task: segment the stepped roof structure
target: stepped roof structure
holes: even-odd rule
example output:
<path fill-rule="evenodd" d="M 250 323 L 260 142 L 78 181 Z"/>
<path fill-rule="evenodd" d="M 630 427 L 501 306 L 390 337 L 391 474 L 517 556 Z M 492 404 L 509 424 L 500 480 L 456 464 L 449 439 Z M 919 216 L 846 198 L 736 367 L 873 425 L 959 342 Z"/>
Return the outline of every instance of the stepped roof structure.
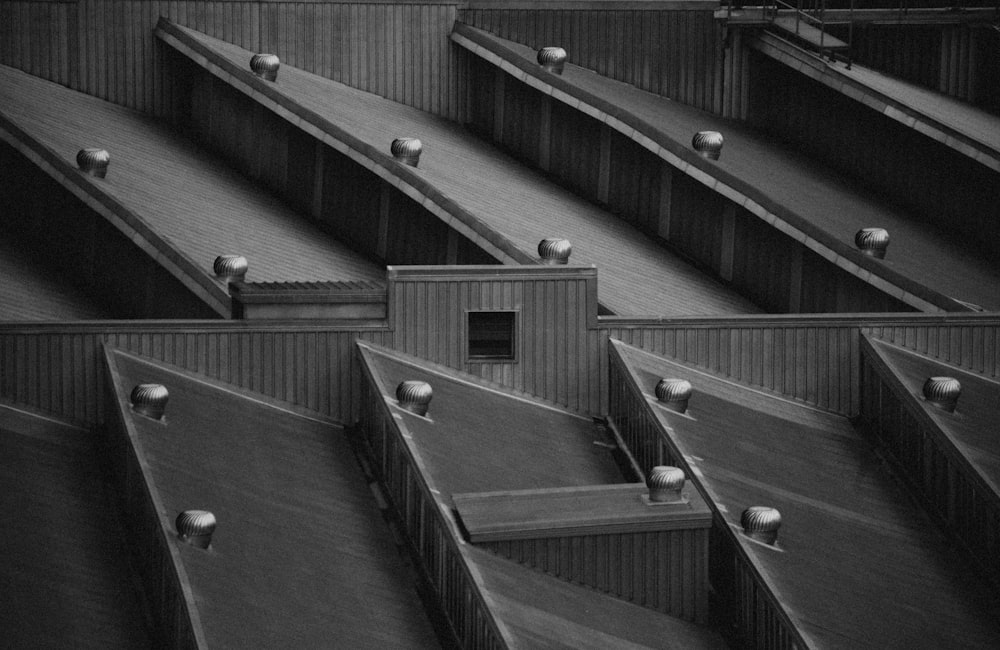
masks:
<path fill-rule="evenodd" d="M 995 8 L 866 7 L 800 15 L 702 0 L 595 1 L 422 0 L 169 2 L 81 0 L 0 4 L 0 277 L 0 508 L 10 528 L 0 549 L 0 629 L 17 647 L 763 648 L 992 648 L 1000 645 L 1000 461 L 993 423 L 1000 398 L 1000 183 Z"/>

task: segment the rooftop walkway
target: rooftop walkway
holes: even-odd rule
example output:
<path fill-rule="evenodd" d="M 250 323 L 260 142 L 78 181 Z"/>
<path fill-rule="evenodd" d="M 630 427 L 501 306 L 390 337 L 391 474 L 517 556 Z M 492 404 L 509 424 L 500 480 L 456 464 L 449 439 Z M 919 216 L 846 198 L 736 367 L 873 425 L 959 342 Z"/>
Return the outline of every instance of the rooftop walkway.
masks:
<path fill-rule="evenodd" d="M 246 256 L 249 262 L 248 281 L 283 281 L 382 280 L 384 270 L 339 242 L 160 121 L 0 65 L 0 136 L 106 217 L 223 314 L 228 315 L 228 295 L 211 271 L 216 255 L 234 253 Z M 112 156 L 107 179 L 98 179 L 76 172 L 75 157 L 79 149 L 95 146 L 107 149 Z"/>
<path fill-rule="evenodd" d="M 971 257 L 961 247 L 944 242 L 930 227 L 916 222 L 875 195 L 859 191 L 854 184 L 823 166 L 734 121 L 727 120 L 568 64 L 562 76 L 548 74 L 536 64 L 534 50 L 460 23 L 451 36 L 457 43 L 558 100 L 604 121 L 702 183 L 710 187 L 857 276 L 922 310 L 961 309 L 954 299 L 983 306 L 988 309 L 1000 309 L 1000 267 L 995 261 Z M 868 259 L 853 248 L 854 234 L 861 228 L 875 225 L 889 229 L 893 243 L 885 260 Z M 693 134 L 702 130 L 718 130 L 725 136 L 725 148 L 718 162 L 701 159 L 689 146 Z"/>
<path fill-rule="evenodd" d="M 114 314 L 97 304 L 73 285 L 54 273 L 43 258 L 32 252 L 26 250 L 7 237 L 0 237 L 0 321 L 96 320 L 114 318 Z"/>
<path fill-rule="evenodd" d="M 646 399 L 648 409 L 669 437 L 673 452 L 684 458 L 707 500 L 730 527 L 732 539 L 744 552 L 810 646 L 820 648 L 993 648 L 1000 644 L 997 597 L 893 475 L 847 419 L 748 389 L 621 343 L 614 343 L 614 354 L 619 354 Z M 754 504 L 777 508 L 783 519 L 776 547 L 751 540 L 740 532 L 741 512 Z M 659 377 L 685 377 L 695 389 L 686 415 L 677 414 L 658 404 L 653 390 Z"/>
<path fill-rule="evenodd" d="M 601 273 L 600 303 L 617 314 L 674 316 L 755 313 L 760 309 L 618 218 L 557 185 L 449 121 L 283 64 L 275 84 L 260 81 L 247 69 L 251 53 L 239 47 L 162 20 L 157 28 L 160 37 L 214 74 L 345 153 L 396 186 L 504 261 L 523 264 L 537 258 L 537 243 L 549 236 L 567 237 L 573 245 L 572 264 L 595 264 Z M 417 169 L 397 164 L 388 153 L 390 142 L 400 136 L 419 137 L 424 149 Z"/>
<path fill-rule="evenodd" d="M 833 62 L 810 55 L 779 39 L 764 33 L 751 43 L 761 52 L 798 70 L 810 77 L 936 140 L 995 171 L 1000 172 L 1000 117 L 949 96 L 854 63 L 849 70 L 844 62 Z"/>
<path fill-rule="evenodd" d="M 0 510 L 4 515 L 4 530 L 0 538 L 0 626 L 3 648 L 155 648 L 149 636 L 139 594 L 129 570 L 120 525 L 113 514 L 111 495 L 106 488 L 94 433 L 20 408 L 0 403 Z"/>
<path fill-rule="evenodd" d="M 126 394 L 138 382 L 161 382 L 171 392 L 164 422 L 132 414 L 125 401 L 122 416 L 130 421 L 140 462 L 161 503 L 160 521 L 188 578 L 207 647 L 256 648 L 314 648 L 335 646 L 347 648 L 433 648 L 439 644 L 416 592 L 413 574 L 406 569 L 342 429 L 256 396 L 111 349 L 108 354 L 115 384 Z M 208 553 L 178 541 L 172 531 L 176 514 L 191 507 L 209 509 L 220 522 Z"/>

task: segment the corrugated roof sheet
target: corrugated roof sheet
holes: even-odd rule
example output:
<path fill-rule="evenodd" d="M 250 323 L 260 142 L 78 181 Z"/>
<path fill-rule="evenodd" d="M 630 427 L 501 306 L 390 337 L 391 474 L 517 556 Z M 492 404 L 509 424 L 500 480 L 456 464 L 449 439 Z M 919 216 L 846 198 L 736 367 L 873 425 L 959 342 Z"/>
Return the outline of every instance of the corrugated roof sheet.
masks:
<path fill-rule="evenodd" d="M 389 144 L 399 136 L 419 137 L 424 150 L 416 173 L 495 232 L 501 234 L 534 259 L 539 240 L 552 236 L 567 237 L 573 244 L 573 264 L 595 264 L 601 273 L 600 301 L 618 314 L 696 315 L 760 312 L 755 305 L 689 264 L 615 216 L 550 181 L 447 120 L 282 64 L 277 82 L 270 87 L 295 104 L 319 116 L 386 154 L 385 164 L 390 165 Z M 251 52 L 184 27 L 173 26 L 175 30 L 235 67 L 247 70 Z"/>
<path fill-rule="evenodd" d="M 736 385 L 618 342 L 614 346 L 627 363 L 647 399 L 655 401 L 654 386 L 661 376 L 686 377 L 695 388 L 686 417 L 656 405 L 651 406 L 713 503 L 801 631 L 819 647 L 992 648 L 1000 644 L 997 599 L 901 485 L 847 419 Z M 755 504 L 778 508 L 782 516 L 778 551 L 749 540 L 738 532 L 742 510 Z"/>
<path fill-rule="evenodd" d="M 331 280 L 382 280 L 383 269 L 340 243 L 219 160 L 158 120 L 0 65 L 0 113 L 38 141 L 75 167 L 75 156 L 81 148 L 99 146 L 108 150 L 111 158 L 107 179 L 92 181 L 140 219 L 208 275 L 214 277 L 212 267 L 217 254 L 243 254 L 249 261 L 248 281 Z"/>
<path fill-rule="evenodd" d="M 193 590 L 209 646 L 242 648 L 335 647 L 428 648 L 438 645 L 408 572 L 341 429 L 232 390 L 116 351 L 113 355 L 124 386 L 145 382 L 163 383 L 170 392 L 165 425 L 136 415 L 133 419 L 153 481 L 166 509 L 160 522 L 169 531 L 178 512 L 189 508 L 208 509 L 219 519 L 210 554 L 180 542 L 177 547 Z"/>

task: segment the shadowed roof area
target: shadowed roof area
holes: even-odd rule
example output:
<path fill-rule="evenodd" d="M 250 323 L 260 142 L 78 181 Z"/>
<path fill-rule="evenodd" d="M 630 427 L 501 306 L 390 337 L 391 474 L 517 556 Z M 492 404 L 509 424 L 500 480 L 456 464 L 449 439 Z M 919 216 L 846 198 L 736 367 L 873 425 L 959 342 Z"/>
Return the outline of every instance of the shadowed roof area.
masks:
<path fill-rule="evenodd" d="M 653 410 L 714 505 L 800 630 L 820 647 L 992 648 L 1000 644 L 997 601 L 965 560 L 893 476 L 847 419 L 747 389 L 617 342 L 613 348 L 622 356 Z M 753 504 L 778 508 L 783 519 L 777 550 L 749 540 L 738 531 L 741 512 Z M 686 377 L 694 387 L 687 417 L 668 410 L 655 402 L 654 388 L 659 377 Z"/>
<path fill-rule="evenodd" d="M 105 491 L 103 473 L 94 433 L 57 422 L 52 419 L 0 404 L 0 512 L 4 513 L 3 533 L 0 537 L 0 646 L 11 648 L 152 648 L 137 590 L 129 570 L 119 525 L 113 514 L 116 505 Z"/>
<path fill-rule="evenodd" d="M 271 87 L 295 104 L 314 113 L 387 155 L 379 164 L 392 166 L 388 148 L 394 138 L 405 136 L 419 137 L 424 147 L 416 173 L 486 226 L 514 243 L 519 250 L 535 258 L 539 240 L 550 236 L 566 237 L 573 244 L 573 264 L 594 264 L 601 272 L 600 302 L 618 314 L 677 316 L 760 312 L 755 305 L 689 264 L 618 218 L 563 188 L 467 132 L 455 123 L 283 64 L 276 82 Z M 249 74 L 250 51 L 183 27 L 175 27 L 178 32 Z"/>
<path fill-rule="evenodd" d="M 610 441 L 601 437 L 592 420 L 485 383 L 470 376 L 399 353 L 358 343 L 370 356 L 372 369 L 387 400 L 401 417 L 433 483 L 450 505 L 452 494 L 460 493 L 594 485 L 626 482 L 609 451 Z M 431 384 L 433 397 L 426 417 L 421 417 L 396 406 L 395 393 L 398 384 L 406 380 L 420 380 Z"/>
<path fill-rule="evenodd" d="M 111 161 L 107 178 L 91 181 L 139 218 L 210 277 L 215 256 L 222 254 L 242 254 L 249 260 L 248 281 L 381 280 L 383 269 L 341 244 L 212 155 L 198 147 L 160 121 L 7 67 L 0 65 L 0 113 L 32 137 L 75 167 L 75 156 L 81 148 L 98 146 L 110 151 Z"/>
<path fill-rule="evenodd" d="M 716 170 L 731 175 L 750 187 L 755 195 L 783 207 L 813 227 L 853 248 L 855 232 L 864 227 L 885 227 L 893 239 L 887 255 L 879 264 L 946 296 L 1000 310 L 1000 268 L 990 259 L 972 256 L 964 247 L 942 238 L 936 230 L 911 218 L 874 194 L 856 189 L 857 183 L 739 123 L 638 89 L 568 63 L 560 79 L 590 96 L 613 105 L 616 117 L 634 116 L 682 147 L 689 148 L 692 136 L 701 130 L 718 130 L 725 136 L 725 146 L 719 161 L 695 163 L 711 175 Z M 530 62 L 543 80 L 553 76 L 537 67 L 535 50 L 464 25 L 461 32 L 471 34 L 504 57 L 504 49 L 519 63 Z"/>
<path fill-rule="evenodd" d="M 411 574 L 405 567 L 341 429 L 121 352 L 112 352 L 124 387 L 150 381 L 164 384 L 171 391 L 164 424 L 126 412 L 133 421 L 151 478 L 166 511 L 161 519 L 185 566 L 209 647 L 258 648 L 324 647 L 364 648 L 369 647 L 414 648 L 436 647 L 438 643 L 415 591 Z M 192 508 L 212 510 L 219 522 L 209 553 L 176 541 L 171 533 L 177 513 Z"/>
<path fill-rule="evenodd" d="M 113 318 L 114 314 L 97 304 L 75 286 L 57 275 L 44 257 L 25 249 L 7 237 L 0 237 L 0 321 L 18 320 L 88 320 Z"/>
<path fill-rule="evenodd" d="M 997 436 L 997 424 L 1000 420 L 1000 383 L 942 362 L 869 337 L 871 344 L 883 362 L 938 426 L 949 444 L 959 451 L 991 485 L 995 492 L 1000 493 L 1000 440 Z M 949 376 L 959 380 L 962 390 L 955 412 L 950 414 L 924 402 L 922 388 L 927 378 L 933 376 Z"/>

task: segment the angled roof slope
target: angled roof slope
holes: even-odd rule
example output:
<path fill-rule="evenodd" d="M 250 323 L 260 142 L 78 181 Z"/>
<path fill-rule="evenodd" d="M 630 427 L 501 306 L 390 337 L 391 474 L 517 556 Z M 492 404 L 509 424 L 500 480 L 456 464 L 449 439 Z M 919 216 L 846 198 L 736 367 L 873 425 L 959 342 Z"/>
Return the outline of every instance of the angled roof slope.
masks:
<path fill-rule="evenodd" d="M 55 274 L 42 258 L 20 246 L 14 241 L 5 236 L 0 239 L 0 321 L 23 320 L 79 320 L 112 318 L 114 314 L 80 292 L 78 288 Z"/>
<path fill-rule="evenodd" d="M 805 637 L 818 647 L 881 648 L 995 647 L 1000 641 L 997 600 L 927 516 L 902 489 L 864 439 L 854 431 L 847 419 L 732 384 L 616 341 L 613 347 L 625 362 L 657 418 L 717 512 L 730 527 L 732 535 Z M 750 540 L 739 532 L 741 511 L 756 504 L 778 508 L 783 519 L 777 549 Z M 655 402 L 655 383 L 663 376 L 687 378 L 695 387 L 687 415 L 676 414 Z"/>
<path fill-rule="evenodd" d="M 453 40 L 526 82 L 546 90 L 555 98 L 607 122 L 697 180 L 713 188 L 859 277 L 919 308 L 962 308 L 953 299 L 975 303 L 990 309 L 1000 309 L 1000 269 L 989 260 L 970 257 L 966 251 L 939 238 L 930 227 L 915 222 L 874 195 L 857 190 L 854 184 L 819 164 L 780 145 L 740 124 L 641 90 L 568 63 L 562 76 L 549 74 L 535 63 L 535 50 L 460 23 L 452 36 Z M 867 258 L 853 248 L 854 234 L 862 227 L 883 226 L 892 234 L 892 249 L 884 261 Z M 719 161 L 710 162 L 700 158 L 689 146 L 694 133 L 708 129 L 722 131 L 726 145 Z"/>
<path fill-rule="evenodd" d="M 573 264 L 594 264 L 602 271 L 600 302 L 618 314 L 686 315 L 760 312 L 757 307 L 614 216 L 553 183 L 449 121 L 283 64 L 275 84 L 260 81 L 249 72 L 250 51 L 161 19 L 157 34 L 211 72 L 312 133 L 324 132 L 341 150 L 351 150 L 359 161 L 457 227 L 465 227 L 474 241 L 495 245 L 499 257 L 525 264 L 536 258 L 537 242 L 552 235 L 569 238 L 573 246 Z M 417 136 L 425 147 L 417 170 L 393 162 L 388 150 L 394 137 Z"/>
<path fill-rule="evenodd" d="M 249 258 L 249 281 L 344 280 L 381 280 L 382 269 L 339 242 L 158 120 L 0 65 L 0 131 L 17 148 L 35 161 L 50 155 L 56 166 L 46 170 L 71 190 L 87 192 L 122 223 L 118 227 L 140 233 L 134 238 L 148 240 L 160 263 L 170 262 L 189 282 L 194 281 L 218 300 L 225 300 L 225 290 L 214 278 L 212 267 L 216 255 L 234 253 Z M 107 179 L 94 179 L 61 166 L 75 169 L 75 156 L 81 148 L 99 146 L 110 151 L 111 161 Z"/>
<path fill-rule="evenodd" d="M 996 494 L 1000 495 L 1000 440 L 997 436 L 997 423 L 1000 419 L 1000 382 L 874 338 L 867 338 L 882 362 L 937 426 L 945 443 L 968 461 Z M 923 398 L 922 387 L 928 377 L 943 375 L 958 379 L 962 387 L 962 393 L 954 414 L 946 413 L 926 403 Z"/>
<path fill-rule="evenodd" d="M 341 429 L 326 422 L 297 414 L 216 384 L 116 351 L 108 354 L 118 374 L 117 385 L 127 393 L 135 383 L 162 382 L 171 391 L 164 424 L 131 413 L 124 395 L 124 416 L 130 419 L 146 466 L 164 505 L 161 522 L 182 558 L 209 647 L 327 647 L 334 638 L 341 647 L 428 648 L 438 644 L 407 571 Z M 219 524 L 208 553 L 177 541 L 172 533 L 175 515 L 188 508 L 208 509 L 216 515 Z"/>
<path fill-rule="evenodd" d="M 91 432 L 22 409 L 0 404 L 0 511 L 4 516 L 4 529 L 0 539 L 0 627 L 5 648 L 153 648 L 139 596 L 126 562 L 127 553 L 109 493 L 105 493 L 105 480 L 96 441 Z"/>
<path fill-rule="evenodd" d="M 494 387 L 481 379 L 373 345 L 358 342 L 363 358 L 400 424 L 406 443 L 415 455 L 434 498 L 455 525 L 452 493 L 624 483 L 621 473 L 613 462 L 606 441 L 597 440 L 592 421 L 506 389 Z M 458 537 L 457 546 L 488 606 L 516 648 L 666 648 L 679 650 L 726 647 L 716 631 L 609 596 L 595 589 L 578 586 L 498 556 L 488 549 L 477 547 Z M 430 383 L 435 391 L 425 418 L 399 408 L 393 396 L 399 381 L 416 378 Z"/>

